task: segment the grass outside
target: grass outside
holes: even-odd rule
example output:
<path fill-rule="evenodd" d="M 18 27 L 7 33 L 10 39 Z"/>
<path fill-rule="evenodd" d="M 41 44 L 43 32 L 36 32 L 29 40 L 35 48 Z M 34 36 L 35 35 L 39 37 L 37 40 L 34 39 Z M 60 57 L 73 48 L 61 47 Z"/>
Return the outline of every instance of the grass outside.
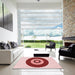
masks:
<path fill-rule="evenodd" d="M 42 42 L 25 42 L 21 44 L 23 45 L 27 48 L 45 48 L 46 44 L 48 45 L 50 43 Z M 57 44 L 56 42 L 56 48 L 61 48 L 59 47 L 63 46 L 63 44 L 58 42 Z"/>

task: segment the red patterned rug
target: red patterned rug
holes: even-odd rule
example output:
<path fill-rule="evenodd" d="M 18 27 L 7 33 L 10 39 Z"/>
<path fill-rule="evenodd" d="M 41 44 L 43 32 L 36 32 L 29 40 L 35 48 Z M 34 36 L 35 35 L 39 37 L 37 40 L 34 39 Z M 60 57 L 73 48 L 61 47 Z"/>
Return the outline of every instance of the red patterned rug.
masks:
<path fill-rule="evenodd" d="M 42 58 L 29 58 L 26 62 L 26 64 L 32 67 L 43 67 L 48 65 L 49 63 L 46 59 Z"/>
<path fill-rule="evenodd" d="M 16 69 L 22 69 L 35 68 L 45 68 L 58 69 L 56 68 L 61 69 L 62 68 L 52 57 L 48 58 L 50 57 L 42 57 L 44 58 L 40 57 L 34 57 L 32 58 L 22 57 L 14 67 Z"/>

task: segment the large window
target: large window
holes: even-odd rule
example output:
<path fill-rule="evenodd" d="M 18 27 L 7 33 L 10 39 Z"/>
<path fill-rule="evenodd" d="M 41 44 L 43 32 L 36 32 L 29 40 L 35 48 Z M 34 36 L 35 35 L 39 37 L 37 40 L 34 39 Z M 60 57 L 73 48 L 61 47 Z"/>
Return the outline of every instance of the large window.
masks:
<path fill-rule="evenodd" d="M 22 44 L 24 43 L 25 45 L 25 47 L 38 48 L 45 48 L 45 46 L 48 40 L 61 40 L 63 27 L 62 26 L 63 22 L 62 24 L 62 10 L 19 10 L 19 22 L 21 26 L 21 40 L 23 41 Z M 56 48 L 59 48 L 60 46 L 61 45 L 62 46 L 62 41 L 54 41 L 56 42 Z M 61 44 L 59 43 L 60 42 L 61 42 Z"/>
<path fill-rule="evenodd" d="M 48 36 L 49 37 L 51 38 L 52 37 L 59 37 L 57 36 L 61 37 L 62 35 L 62 28 L 63 30 L 62 25 L 62 10 L 21 10 L 19 11 L 20 15 L 20 19 L 21 29 L 21 33 L 23 37 L 22 36 L 22 40 L 33 40 L 34 36 L 37 41 L 38 39 L 41 40 L 46 40 Z"/>

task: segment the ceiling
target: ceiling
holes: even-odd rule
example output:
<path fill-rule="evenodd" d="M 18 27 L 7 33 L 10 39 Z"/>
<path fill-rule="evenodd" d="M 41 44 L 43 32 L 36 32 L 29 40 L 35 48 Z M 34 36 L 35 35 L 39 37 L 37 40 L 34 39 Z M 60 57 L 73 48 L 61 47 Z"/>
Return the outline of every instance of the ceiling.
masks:
<path fill-rule="evenodd" d="M 39 2 L 45 2 L 55 3 L 59 3 L 63 0 L 40 0 Z M 31 2 L 29 3 L 34 2 L 38 2 L 37 0 L 14 0 L 17 2 L 21 2 L 19 3 L 24 2 Z"/>
<path fill-rule="evenodd" d="M 61 9 L 62 7 L 62 0 L 40 0 L 39 2 L 36 0 L 15 0 L 17 4 L 17 7 L 21 9 Z"/>
<path fill-rule="evenodd" d="M 10 3 L 10 6 L 12 2 L 13 5 L 11 6 L 14 6 L 18 9 L 61 9 L 62 7 L 62 1 L 64 0 L 40 0 L 39 2 L 36 0 L 1 0 L 4 1 L 6 4 L 7 2 L 8 7 Z"/>

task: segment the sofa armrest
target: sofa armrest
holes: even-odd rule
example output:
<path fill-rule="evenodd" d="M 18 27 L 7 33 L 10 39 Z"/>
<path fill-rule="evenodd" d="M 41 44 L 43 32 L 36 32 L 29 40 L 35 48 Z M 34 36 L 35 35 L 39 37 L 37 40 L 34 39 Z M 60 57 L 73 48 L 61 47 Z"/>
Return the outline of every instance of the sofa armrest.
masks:
<path fill-rule="evenodd" d="M 0 64 L 11 64 L 13 60 L 13 57 L 12 50 L 0 50 Z"/>

